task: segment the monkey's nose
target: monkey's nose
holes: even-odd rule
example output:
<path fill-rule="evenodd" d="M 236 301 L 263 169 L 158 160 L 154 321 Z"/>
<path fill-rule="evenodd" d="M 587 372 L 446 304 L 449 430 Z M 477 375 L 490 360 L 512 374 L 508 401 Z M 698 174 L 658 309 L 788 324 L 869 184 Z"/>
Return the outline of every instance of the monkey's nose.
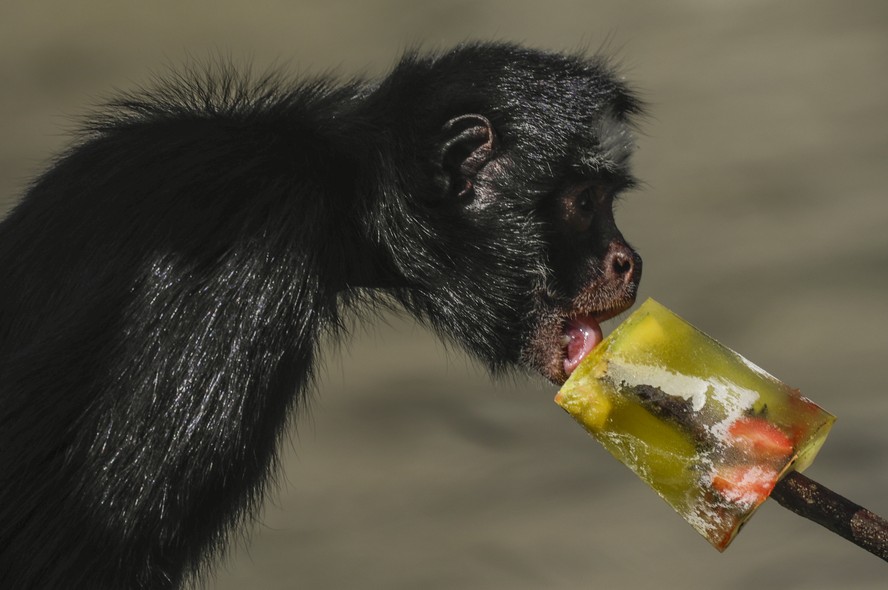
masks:
<path fill-rule="evenodd" d="M 641 265 L 642 262 L 640 256 L 631 248 L 623 242 L 612 242 L 605 257 L 604 268 L 608 279 L 619 283 L 636 282 L 640 279 Z"/>

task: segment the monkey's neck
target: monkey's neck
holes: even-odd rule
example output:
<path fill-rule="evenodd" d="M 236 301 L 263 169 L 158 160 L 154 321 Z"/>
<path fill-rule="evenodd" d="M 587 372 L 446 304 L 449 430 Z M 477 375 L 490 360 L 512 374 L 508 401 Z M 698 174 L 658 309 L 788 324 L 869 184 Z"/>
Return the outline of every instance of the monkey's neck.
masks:
<path fill-rule="evenodd" d="M 13 289 L 0 295 L 5 338 L 0 373 L 4 380 L 6 422 L 0 424 L 0 451 L 5 452 L 9 481 L 0 515 L 8 530 L 58 532 L 41 536 L 40 556 L 62 556 L 81 567 L 67 580 L 48 580 L 46 586 L 88 586 L 101 576 L 117 576 L 108 587 L 167 587 L 196 565 L 209 548 L 222 546 L 226 533 L 257 505 L 274 462 L 276 444 L 311 375 L 319 335 L 337 324 L 337 291 L 368 278 L 354 269 L 376 265 L 360 221 L 361 201 L 372 193 L 358 190 L 359 175 L 351 167 L 360 154 L 341 150 L 343 142 L 324 131 L 323 109 L 316 105 L 267 105 L 247 113 L 197 112 L 150 103 L 132 106 L 135 114 L 112 119 L 99 134 L 64 158 L 35 185 L 25 202 L 0 227 L 0 266 Z M 133 556 L 153 556 L 140 563 L 108 573 L 107 564 L 130 564 Z M 53 431 L 47 443 L 25 445 L 50 427 Z M 30 271 L 44 273 L 41 281 L 28 280 Z M 18 547 L 16 532 L 4 540 Z"/>

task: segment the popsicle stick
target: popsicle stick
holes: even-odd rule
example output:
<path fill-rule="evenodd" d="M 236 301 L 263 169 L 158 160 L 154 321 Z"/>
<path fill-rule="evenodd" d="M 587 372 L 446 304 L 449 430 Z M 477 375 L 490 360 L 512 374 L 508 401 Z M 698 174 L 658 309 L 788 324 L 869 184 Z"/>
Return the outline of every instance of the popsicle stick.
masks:
<path fill-rule="evenodd" d="M 815 522 L 884 560 L 888 562 L 888 521 L 803 475 L 794 471 L 789 473 L 777 483 L 770 496 L 782 506 L 803 517 Z"/>

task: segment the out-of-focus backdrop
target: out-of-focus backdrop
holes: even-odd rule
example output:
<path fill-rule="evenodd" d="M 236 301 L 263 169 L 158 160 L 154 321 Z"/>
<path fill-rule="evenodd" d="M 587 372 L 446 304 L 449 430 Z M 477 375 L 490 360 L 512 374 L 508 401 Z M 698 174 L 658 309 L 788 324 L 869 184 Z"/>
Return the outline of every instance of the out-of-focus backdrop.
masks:
<path fill-rule="evenodd" d="M 133 88 L 170 64 L 221 54 L 259 68 L 275 63 L 294 73 L 384 74 L 405 47 L 441 48 L 468 39 L 514 40 L 549 49 L 603 48 L 619 57 L 623 70 L 651 105 L 637 159 L 637 173 L 647 184 L 620 205 L 617 222 L 645 259 L 642 298 L 651 295 L 840 416 L 810 475 L 882 515 L 888 515 L 888 6 L 884 0 L 844 1 L 512 1 L 471 2 L 466 0 L 133 2 L 2 0 L 0 12 L 0 212 L 12 206 L 27 184 L 67 142 L 76 118 L 116 89 Z M 551 401 L 555 388 L 530 375 L 493 382 L 478 367 L 403 316 L 390 316 L 359 327 L 340 348 L 329 347 L 311 411 L 299 416 L 285 449 L 280 484 L 258 522 L 207 584 L 214 589 L 474 588 L 789 589 L 886 588 L 888 565 L 769 501 L 725 554 L 718 554 L 633 475 L 599 448 Z"/>

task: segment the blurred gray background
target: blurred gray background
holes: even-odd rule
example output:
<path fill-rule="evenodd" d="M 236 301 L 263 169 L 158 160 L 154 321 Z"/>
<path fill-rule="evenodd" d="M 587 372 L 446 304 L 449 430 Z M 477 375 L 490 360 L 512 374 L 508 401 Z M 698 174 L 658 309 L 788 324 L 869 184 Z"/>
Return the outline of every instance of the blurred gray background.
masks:
<path fill-rule="evenodd" d="M 888 2 L 871 1 L 616 1 L 484 2 L 433 0 L 344 1 L 84 2 L 1 0 L 0 5 L 0 211 L 5 211 L 68 140 L 75 118 L 116 89 L 133 88 L 167 65 L 221 53 L 262 67 L 276 62 L 292 72 L 385 73 L 405 47 L 441 48 L 466 39 L 514 40 L 549 49 L 607 48 L 650 104 L 636 170 L 647 185 L 621 203 L 617 222 L 645 259 L 642 297 L 652 296 L 840 416 L 833 433 L 809 475 L 884 516 L 888 514 L 888 205 Z M 658 588 L 887 588 L 888 565 L 769 501 L 725 554 L 718 554 L 630 472 L 612 459 L 551 401 L 555 389 L 537 377 L 521 375 L 494 383 L 458 351 L 447 349 L 406 317 L 392 316 L 361 325 L 340 347 L 329 347 L 311 411 L 299 416 L 283 455 L 284 472 L 257 525 L 236 544 L 207 587 L 217 589 Z"/>

